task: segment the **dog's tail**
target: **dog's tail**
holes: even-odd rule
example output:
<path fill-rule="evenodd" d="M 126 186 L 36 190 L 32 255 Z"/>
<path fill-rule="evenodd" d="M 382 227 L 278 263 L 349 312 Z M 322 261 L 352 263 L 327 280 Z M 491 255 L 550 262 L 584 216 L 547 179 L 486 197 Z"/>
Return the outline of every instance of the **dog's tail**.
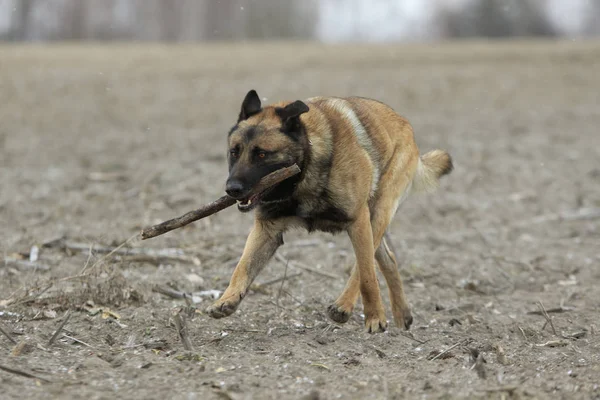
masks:
<path fill-rule="evenodd" d="M 440 178 L 445 175 L 449 174 L 453 169 L 453 164 L 452 159 L 449 153 L 443 150 L 433 150 L 421 156 L 419 160 L 413 183 L 413 189 L 417 192 L 432 192 L 438 187 Z"/>

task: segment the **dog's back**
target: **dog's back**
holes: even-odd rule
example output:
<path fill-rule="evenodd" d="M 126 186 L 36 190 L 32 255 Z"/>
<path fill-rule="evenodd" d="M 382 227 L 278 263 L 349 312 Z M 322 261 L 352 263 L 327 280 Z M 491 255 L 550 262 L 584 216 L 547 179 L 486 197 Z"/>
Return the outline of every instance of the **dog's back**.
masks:
<path fill-rule="evenodd" d="M 395 192 L 393 208 L 394 212 L 411 191 L 430 191 L 436 187 L 440 177 L 452 171 L 452 160 L 446 151 L 435 150 L 421 156 L 414 140 L 413 129 L 409 122 L 384 103 L 371 99 L 360 97 L 314 97 L 305 101 L 311 111 L 301 116 L 311 143 L 312 160 L 309 166 L 309 178 L 299 188 L 302 197 L 309 198 L 319 195 L 326 189 L 328 198 L 342 210 L 349 214 L 362 203 L 369 202 L 372 206 L 377 203 L 376 199 L 381 198 L 381 191 L 391 189 Z M 323 175 L 323 169 L 329 173 Z"/>

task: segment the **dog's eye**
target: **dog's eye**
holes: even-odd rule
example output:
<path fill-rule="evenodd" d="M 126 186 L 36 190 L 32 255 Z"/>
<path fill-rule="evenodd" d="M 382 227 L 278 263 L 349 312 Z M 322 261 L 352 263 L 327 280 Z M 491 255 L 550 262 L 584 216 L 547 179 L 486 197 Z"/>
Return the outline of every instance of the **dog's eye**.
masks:
<path fill-rule="evenodd" d="M 233 149 L 229 151 L 231 152 L 230 153 L 231 157 L 236 158 L 237 158 L 239 154 L 238 153 L 237 149 Z"/>
<path fill-rule="evenodd" d="M 262 159 L 266 157 L 266 152 L 262 151 L 261 151 L 259 152 L 258 153 L 258 157 Z"/>

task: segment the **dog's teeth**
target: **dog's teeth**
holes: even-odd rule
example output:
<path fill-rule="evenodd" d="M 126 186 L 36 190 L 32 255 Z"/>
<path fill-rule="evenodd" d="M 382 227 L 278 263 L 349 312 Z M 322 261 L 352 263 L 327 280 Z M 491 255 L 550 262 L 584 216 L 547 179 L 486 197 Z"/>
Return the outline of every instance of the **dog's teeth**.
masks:
<path fill-rule="evenodd" d="M 253 200 L 249 199 L 247 204 L 249 205 L 253 202 L 251 201 Z"/>

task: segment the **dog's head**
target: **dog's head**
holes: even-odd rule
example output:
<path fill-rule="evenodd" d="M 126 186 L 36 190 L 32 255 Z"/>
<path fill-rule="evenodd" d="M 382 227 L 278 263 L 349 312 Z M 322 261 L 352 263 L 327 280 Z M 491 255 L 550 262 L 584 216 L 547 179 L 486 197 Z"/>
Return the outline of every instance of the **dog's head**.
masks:
<path fill-rule="evenodd" d="M 304 126 L 300 119 L 301 115 L 309 111 L 309 107 L 301 101 L 272 106 L 263 107 L 256 91 L 252 90 L 246 94 L 242 104 L 237 123 L 231 130 L 228 137 L 228 153 L 229 175 L 226 184 L 226 193 L 238 201 L 238 210 L 245 212 L 249 211 L 261 203 L 266 203 L 280 201 L 291 196 L 298 176 L 290 178 L 282 182 L 266 192 L 250 196 L 250 192 L 260 179 L 272 172 L 281 168 L 297 164 L 302 168 L 305 160 L 308 141 Z"/>

